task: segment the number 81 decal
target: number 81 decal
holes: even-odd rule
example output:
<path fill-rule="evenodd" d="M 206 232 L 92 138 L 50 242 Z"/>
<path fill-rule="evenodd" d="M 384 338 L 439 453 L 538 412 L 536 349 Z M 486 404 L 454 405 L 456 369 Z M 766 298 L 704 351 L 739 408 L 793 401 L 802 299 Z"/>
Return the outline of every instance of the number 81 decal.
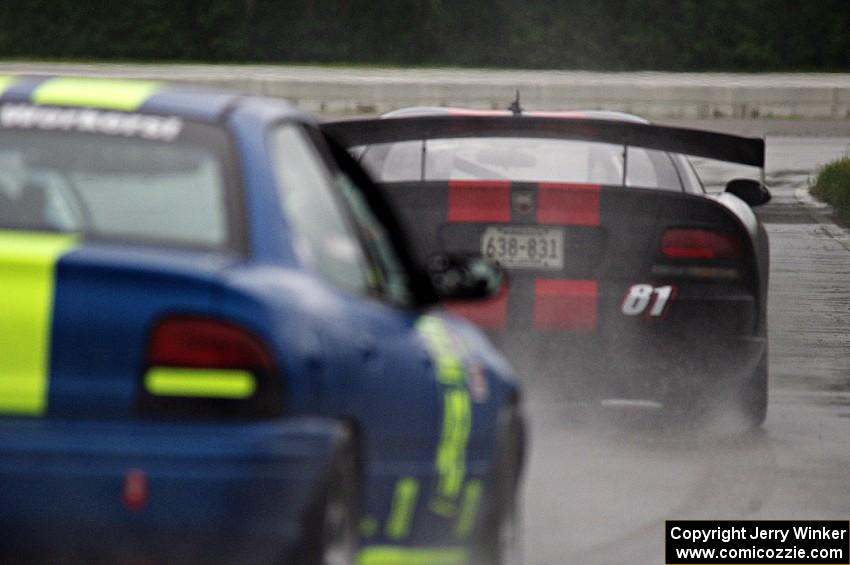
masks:
<path fill-rule="evenodd" d="M 647 317 L 658 318 L 662 317 L 666 312 L 669 305 L 676 292 L 674 287 L 670 285 L 656 287 L 646 284 L 637 284 L 631 286 L 624 299 L 621 308 L 622 313 L 628 316 L 633 316 L 646 315 Z"/>

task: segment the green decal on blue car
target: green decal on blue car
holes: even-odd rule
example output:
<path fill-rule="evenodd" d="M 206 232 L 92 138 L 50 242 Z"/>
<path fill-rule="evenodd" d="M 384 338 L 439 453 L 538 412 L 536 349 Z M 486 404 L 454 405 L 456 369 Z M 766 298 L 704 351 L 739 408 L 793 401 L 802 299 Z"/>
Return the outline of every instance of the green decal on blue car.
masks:
<path fill-rule="evenodd" d="M 467 565 L 467 552 L 462 548 L 414 548 L 394 546 L 371 546 L 360 551 L 357 563 L 359 565 Z"/>
<path fill-rule="evenodd" d="M 17 78 L 13 76 L 0 75 L 0 96 L 11 86 L 17 81 Z"/>
<path fill-rule="evenodd" d="M 55 286 L 55 267 L 58 260 L 76 245 L 76 237 L 68 235 L 11 231 L 0 231 L 0 414 L 38 416 L 46 412 L 49 381 L 49 362 Z"/>
<path fill-rule="evenodd" d="M 126 111 L 136 111 L 148 98 L 162 87 L 162 83 L 153 81 L 88 78 L 77 77 L 49 79 L 36 88 L 32 96 L 32 100 L 35 104 L 44 105 L 87 107 Z"/>
<path fill-rule="evenodd" d="M 429 504 L 431 511 L 445 518 L 453 518 L 458 510 L 458 502 L 466 476 L 467 449 L 472 426 L 472 406 L 466 380 L 466 370 L 462 361 L 457 354 L 459 347 L 453 340 L 440 318 L 433 316 L 423 316 L 417 324 L 417 329 L 425 340 L 436 368 L 436 378 L 442 389 L 443 399 L 442 407 L 443 419 L 440 437 L 435 458 L 435 467 L 438 478 L 435 490 Z"/>

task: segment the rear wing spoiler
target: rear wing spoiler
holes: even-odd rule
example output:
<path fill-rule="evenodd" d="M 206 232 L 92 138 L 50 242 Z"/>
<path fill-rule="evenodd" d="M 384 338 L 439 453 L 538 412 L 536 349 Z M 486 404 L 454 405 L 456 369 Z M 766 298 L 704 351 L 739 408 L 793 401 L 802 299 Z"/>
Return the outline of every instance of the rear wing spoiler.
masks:
<path fill-rule="evenodd" d="M 529 137 L 592 141 L 645 148 L 764 168 L 765 158 L 765 144 L 763 139 L 699 130 L 624 121 L 576 118 L 521 116 L 482 116 L 434 115 L 426 116 L 351 120 L 323 123 L 321 127 L 325 133 L 348 148 L 366 145 L 421 140 L 470 137 Z"/>

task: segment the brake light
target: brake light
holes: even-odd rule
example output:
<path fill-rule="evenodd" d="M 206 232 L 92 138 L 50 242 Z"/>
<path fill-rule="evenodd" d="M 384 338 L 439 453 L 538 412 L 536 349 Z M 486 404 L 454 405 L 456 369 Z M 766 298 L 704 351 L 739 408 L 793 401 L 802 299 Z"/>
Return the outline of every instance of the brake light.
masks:
<path fill-rule="evenodd" d="M 141 414 L 156 416 L 225 417 L 229 416 L 258 417 L 280 415 L 283 411 L 283 383 L 272 354 L 258 337 L 243 327 L 225 321 L 195 316 L 171 316 L 161 321 L 152 331 L 142 378 L 138 406 Z"/>
<path fill-rule="evenodd" d="M 166 318 L 153 331 L 146 364 L 150 367 L 156 366 L 173 367 L 215 369 L 238 369 L 256 372 L 269 373 L 274 371 L 274 364 L 272 356 L 258 338 L 248 331 L 236 325 L 217 320 L 197 317 L 180 316 Z"/>
<path fill-rule="evenodd" d="M 667 229 L 662 238 L 661 247 L 663 255 L 669 258 L 680 259 L 717 259 L 738 257 L 741 253 L 741 240 L 733 234 L 703 229 L 683 228 Z"/>

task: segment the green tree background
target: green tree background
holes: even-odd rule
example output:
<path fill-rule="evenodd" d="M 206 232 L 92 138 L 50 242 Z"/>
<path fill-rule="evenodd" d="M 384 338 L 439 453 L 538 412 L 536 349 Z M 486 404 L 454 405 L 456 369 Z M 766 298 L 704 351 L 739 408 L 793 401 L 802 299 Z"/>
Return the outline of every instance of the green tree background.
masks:
<path fill-rule="evenodd" d="M 0 58 L 210 61 L 273 63 L 334 63 L 613 70 L 850 71 L 850 0 L 524 0 L 130 0 L 120 3 L 89 0 L 25 0 L 0 4 Z"/>

